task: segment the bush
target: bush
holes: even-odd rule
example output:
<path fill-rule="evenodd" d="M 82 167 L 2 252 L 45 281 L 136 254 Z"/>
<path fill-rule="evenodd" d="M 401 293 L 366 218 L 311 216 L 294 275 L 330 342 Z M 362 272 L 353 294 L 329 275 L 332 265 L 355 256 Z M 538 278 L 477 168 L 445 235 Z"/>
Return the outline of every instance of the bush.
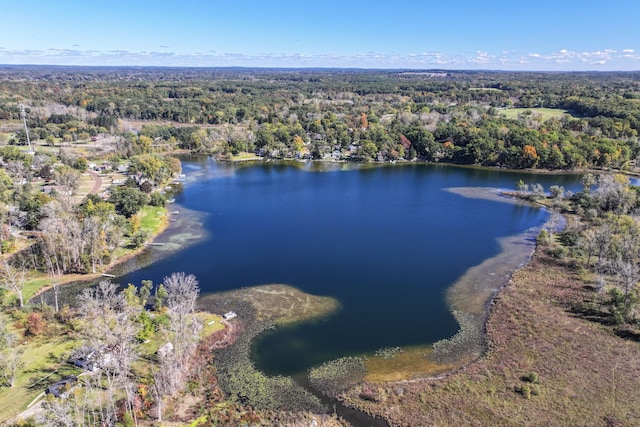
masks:
<path fill-rule="evenodd" d="M 519 389 L 520 394 L 526 399 L 530 399 L 531 395 L 531 388 L 529 385 L 525 384 L 526 385 L 522 385 Z"/>
<path fill-rule="evenodd" d="M 166 204 L 166 197 L 158 192 L 154 192 L 150 194 L 150 198 L 149 205 L 154 206 L 160 207 L 164 207 Z"/>
<path fill-rule="evenodd" d="M 542 229 L 539 234 L 537 238 L 537 244 L 540 245 L 546 245 L 549 243 L 550 237 L 548 231 L 544 229 Z"/>
<path fill-rule="evenodd" d="M 568 255 L 568 251 L 565 247 L 561 246 L 557 246 L 553 248 L 549 251 L 549 252 L 552 257 L 559 259 L 563 259 Z"/>
<path fill-rule="evenodd" d="M 27 317 L 25 323 L 25 327 L 26 333 L 30 335 L 37 336 L 43 333 L 46 326 L 46 322 L 43 318 L 41 314 L 36 312 L 31 312 Z"/>

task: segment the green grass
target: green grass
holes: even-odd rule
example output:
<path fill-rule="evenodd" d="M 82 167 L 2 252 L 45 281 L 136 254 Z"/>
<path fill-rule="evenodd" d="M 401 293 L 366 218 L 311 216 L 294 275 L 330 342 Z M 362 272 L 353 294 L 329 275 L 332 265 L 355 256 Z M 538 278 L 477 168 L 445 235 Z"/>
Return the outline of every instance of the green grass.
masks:
<path fill-rule="evenodd" d="M 148 206 L 144 206 L 139 213 L 141 222 L 141 228 L 152 234 L 158 233 L 166 223 L 167 219 L 166 212 L 166 208 L 162 207 Z"/>
<path fill-rule="evenodd" d="M 40 278 L 29 279 L 25 284 L 23 291 L 23 297 L 25 302 L 32 298 L 36 293 L 39 290 L 44 287 L 51 285 L 52 281 L 50 277 L 38 277 Z"/>
<path fill-rule="evenodd" d="M 60 336 L 55 338 L 46 340 L 34 338 L 21 346 L 24 350 L 23 360 L 25 365 L 16 379 L 16 385 L 12 388 L 4 387 L 0 388 L 0 422 L 6 421 L 24 410 L 31 401 L 45 390 L 48 385 L 68 375 L 77 374 L 77 370 L 66 364 L 60 364 L 57 359 L 76 345 L 74 341 L 65 336 Z"/>
<path fill-rule="evenodd" d="M 566 114 L 571 114 L 568 110 L 563 109 L 541 108 L 512 108 L 504 110 L 500 110 L 500 114 L 501 114 L 509 118 L 517 118 L 521 114 L 526 112 L 530 112 L 536 115 L 541 115 L 543 120 L 547 120 L 554 117 L 560 117 Z"/>
<path fill-rule="evenodd" d="M 246 152 L 242 152 L 235 155 L 231 156 L 231 161 L 236 161 L 253 160 L 258 159 L 260 158 L 253 153 Z"/>

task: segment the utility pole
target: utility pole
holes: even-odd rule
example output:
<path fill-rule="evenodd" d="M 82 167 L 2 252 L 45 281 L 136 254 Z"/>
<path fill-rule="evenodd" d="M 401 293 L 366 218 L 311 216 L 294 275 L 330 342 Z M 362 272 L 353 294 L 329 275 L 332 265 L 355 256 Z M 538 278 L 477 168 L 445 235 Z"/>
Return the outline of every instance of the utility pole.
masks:
<path fill-rule="evenodd" d="M 29 154 L 34 154 L 35 152 L 32 147 L 31 144 L 30 140 L 29 133 L 26 121 L 26 114 L 24 105 L 20 103 L 19 105 L 20 111 L 20 115 L 23 120 L 27 141 L 29 148 Z"/>

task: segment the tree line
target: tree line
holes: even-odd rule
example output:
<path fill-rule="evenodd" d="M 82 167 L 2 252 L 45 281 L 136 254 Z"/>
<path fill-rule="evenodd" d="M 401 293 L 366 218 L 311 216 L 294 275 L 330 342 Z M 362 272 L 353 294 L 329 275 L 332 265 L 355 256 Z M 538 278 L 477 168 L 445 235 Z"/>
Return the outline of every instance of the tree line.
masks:
<path fill-rule="evenodd" d="M 16 101 L 30 98 L 34 110 L 52 104 L 76 113 L 53 114 L 31 119 L 34 133 L 57 141 L 112 131 L 119 120 L 167 121 L 190 126 L 152 126 L 142 135 L 153 139 L 139 144 L 140 135 L 129 135 L 123 150 L 152 151 L 161 145 L 226 156 L 247 152 L 275 158 L 330 158 L 355 161 L 422 160 L 509 167 L 558 169 L 590 167 L 626 167 L 637 158 L 640 120 L 640 89 L 636 73 L 568 73 L 450 72 L 436 74 L 383 71 L 332 70 L 172 69 L 71 69 L 55 70 L 29 69 L 18 80 L 12 69 L 0 74 L 0 118 L 16 120 L 19 116 Z M 525 111 L 517 117 L 505 117 L 501 111 L 511 107 L 565 109 L 570 113 L 547 121 L 534 111 Z M 17 144 L 25 138 L 18 132 L 14 139 Z"/>

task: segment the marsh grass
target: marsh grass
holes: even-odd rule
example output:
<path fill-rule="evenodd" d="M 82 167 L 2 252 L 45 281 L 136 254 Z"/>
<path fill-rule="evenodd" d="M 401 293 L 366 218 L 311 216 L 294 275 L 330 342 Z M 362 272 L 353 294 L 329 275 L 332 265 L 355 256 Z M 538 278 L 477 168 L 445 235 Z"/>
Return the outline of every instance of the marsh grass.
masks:
<path fill-rule="evenodd" d="M 341 391 L 349 386 L 361 381 L 365 378 L 367 371 L 366 365 L 364 359 L 359 357 L 344 357 L 329 361 L 317 367 L 310 369 L 308 377 L 310 385 L 315 389 L 330 397 L 334 397 Z"/>

